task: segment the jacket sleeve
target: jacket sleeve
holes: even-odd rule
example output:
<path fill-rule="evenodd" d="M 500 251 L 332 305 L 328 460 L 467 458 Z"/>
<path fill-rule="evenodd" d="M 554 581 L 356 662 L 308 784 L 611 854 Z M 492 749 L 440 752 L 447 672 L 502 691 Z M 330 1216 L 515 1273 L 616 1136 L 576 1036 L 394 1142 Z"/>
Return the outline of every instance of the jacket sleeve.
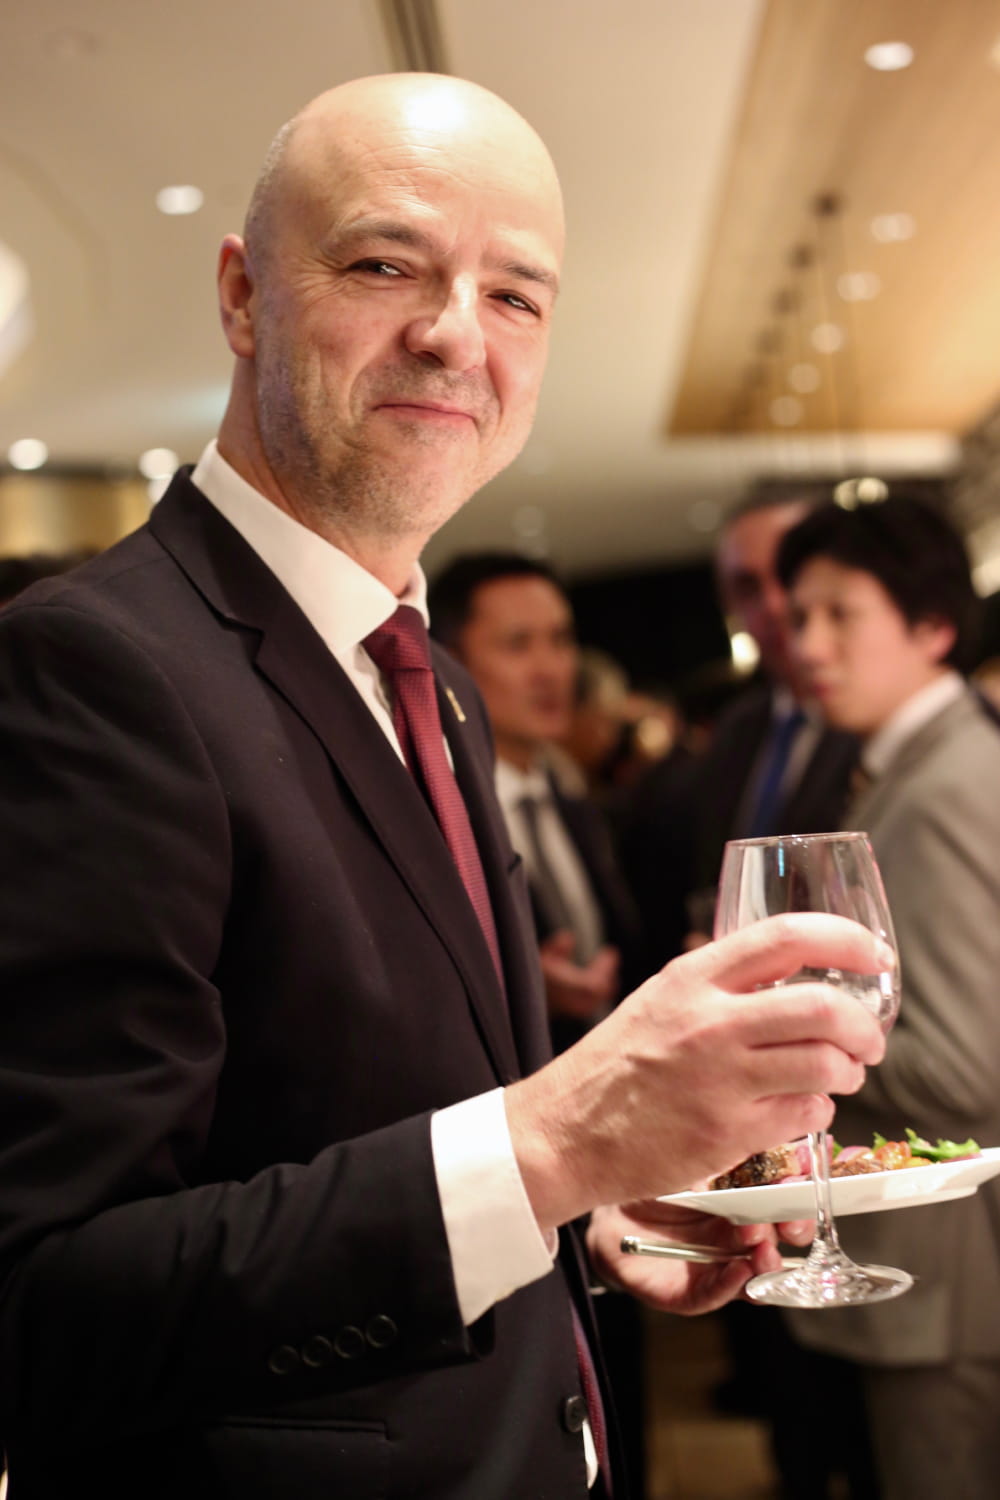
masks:
<path fill-rule="evenodd" d="M 272 1165 L 247 1182 L 203 1182 L 199 1172 L 226 1050 L 226 1020 L 213 976 L 232 884 L 232 847 L 226 793 L 175 686 L 122 630 L 71 607 L 25 604 L 0 615 L 0 1275 L 0 1402 L 8 1429 L 36 1439 L 87 1431 L 141 1430 L 369 1383 L 414 1369 L 475 1357 L 475 1344 L 459 1315 L 438 1202 L 427 1115 L 324 1149 L 310 1162 Z M 489 1339 L 489 1317 L 476 1330 Z"/>

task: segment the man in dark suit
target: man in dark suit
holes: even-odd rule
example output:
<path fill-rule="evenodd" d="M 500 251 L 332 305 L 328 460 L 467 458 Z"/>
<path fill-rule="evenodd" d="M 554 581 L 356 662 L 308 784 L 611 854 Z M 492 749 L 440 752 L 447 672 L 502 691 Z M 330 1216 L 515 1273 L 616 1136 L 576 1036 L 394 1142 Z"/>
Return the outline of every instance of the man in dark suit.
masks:
<path fill-rule="evenodd" d="M 598 808 L 562 791 L 547 759 L 548 748 L 568 731 L 579 658 L 571 606 L 550 567 L 516 553 L 482 553 L 458 557 L 434 579 L 427 593 L 432 635 L 450 650 L 471 675 L 484 700 L 496 747 L 495 786 L 512 844 L 526 865 L 554 1044 L 559 1051 L 575 1040 L 641 979 L 638 919 L 617 865 L 609 833 Z"/>
<path fill-rule="evenodd" d="M 235 364 L 227 415 L 193 474 L 179 474 L 146 527 L 82 569 L 28 590 L 0 614 L 0 1110 L 0 1402 L 13 1495 L 62 1498 L 86 1475 L 109 1497 L 381 1496 L 481 1500 L 623 1491 L 613 1438 L 605 1442 L 580 1264 L 562 1227 L 594 1207 L 588 1240 L 595 1264 L 659 1305 L 695 1312 L 733 1297 L 752 1271 L 777 1264 L 772 1232 L 714 1225 L 717 1243 L 754 1242 L 752 1260 L 709 1267 L 639 1262 L 618 1252 L 623 1228 L 659 1216 L 667 1232 L 711 1233 L 660 1208 L 608 1208 L 684 1186 L 747 1153 L 830 1120 L 829 1092 L 855 1089 L 883 1049 L 874 1021 L 821 988 L 760 989 L 804 965 L 875 969 L 881 960 L 860 928 L 815 918 L 769 924 L 677 962 L 551 1063 L 521 876 L 493 797 L 487 720 L 467 674 L 423 640 L 420 551 L 428 536 L 524 443 L 538 395 L 561 252 L 561 211 L 552 163 L 526 122 L 484 89 L 454 79 L 397 75 L 345 84 L 309 104 L 276 138 L 251 202 L 244 238 L 227 237 L 218 265 L 221 318 Z"/>

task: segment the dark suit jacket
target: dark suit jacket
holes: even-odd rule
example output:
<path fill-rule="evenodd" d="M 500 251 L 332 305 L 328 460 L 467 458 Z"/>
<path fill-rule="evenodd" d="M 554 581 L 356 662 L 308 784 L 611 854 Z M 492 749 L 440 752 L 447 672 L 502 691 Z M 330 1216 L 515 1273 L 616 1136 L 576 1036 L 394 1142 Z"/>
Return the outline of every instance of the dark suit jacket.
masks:
<path fill-rule="evenodd" d="M 749 777 L 770 725 L 772 700 L 770 687 L 761 683 L 742 693 L 720 718 L 710 746 L 700 763 L 696 791 L 695 864 L 694 889 L 716 885 L 726 840 L 738 836 L 733 829 Z M 776 816 L 774 834 L 834 831 L 839 828 L 849 792 L 850 776 L 857 759 L 857 741 L 853 736 L 829 729 L 823 733 L 798 782 Z"/>
<path fill-rule="evenodd" d="M 185 477 L 178 477 L 146 527 L 76 573 L 42 584 L 0 615 L 0 975 L 0 1274 L 0 1395 L 14 1494 L 62 1499 L 89 1472 L 105 1497 L 398 1497 L 487 1500 L 584 1494 L 584 1462 L 571 1399 L 579 1389 L 565 1278 L 580 1297 L 579 1266 L 567 1251 L 561 1269 L 501 1302 L 469 1330 L 460 1319 L 430 1153 L 429 1113 L 534 1069 L 549 1053 L 523 880 L 493 797 L 488 727 L 471 682 L 448 656 L 435 651 L 437 673 L 466 709 L 462 724 L 442 692 L 441 716 L 482 855 L 506 968 L 506 1006 L 480 929 L 432 814 L 351 684 L 277 580 Z"/>

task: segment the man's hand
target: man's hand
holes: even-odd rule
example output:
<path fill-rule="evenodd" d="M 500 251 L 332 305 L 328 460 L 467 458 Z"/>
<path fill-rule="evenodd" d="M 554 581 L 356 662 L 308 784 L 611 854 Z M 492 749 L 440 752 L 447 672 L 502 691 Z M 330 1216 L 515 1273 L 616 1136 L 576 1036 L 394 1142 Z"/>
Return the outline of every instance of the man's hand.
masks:
<path fill-rule="evenodd" d="M 725 1170 L 748 1155 L 829 1125 L 833 1112 L 829 1093 L 853 1093 L 862 1085 L 865 1065 L 880 1062 L 885 1043 L 876 1020 L 850 996 L 820 982 L 766 988 L 806 967 L 871 973 L 893 961 L 884 946 L 864 928 L 843 918 L 817 914 L 772 917 L 677 959 L 633 993 L 583 1039 L 534 1075 L 506 1089 L 505 1102 L 513 1147 L 533 1209 L 543 1232 L 603 1204 L 630 1202 L 669 1193 Z"/>
<path fill-rule="evenodd" d="M 738 1296 L 751 1276 L 782 1268 L 777 1241 L 806 1246 L 812 1238 L 813 1223 L 736 1226 L 719 1217 L 650 1200 L 626 1205 L 598 1208 L 592 1214 L 587 1239 L 592 1266 L 601 1279 L 632 1294 L 653 1307 L 677 1314 L 692 1315 L 713 1311 Z M 619 1249 L 623 1235 L 714 1247 L 740 1253 L 750 1251 L 750 1257 L 711 1265 L 625 1254 Z"/>
<path fill-rule="evenodd" d="M 618 978 L 620 959 L 617 949 L 609 946 L 601 947 L 587 965 L 578 964 L 574 957 L 575 939 L 571 932 L 562 931 L 554 934 L 540 945 L 540 960 L 545 983 L 547 1004 L 550 1015 L 588 1020 L 608 1010 L 618 997 Z"/>

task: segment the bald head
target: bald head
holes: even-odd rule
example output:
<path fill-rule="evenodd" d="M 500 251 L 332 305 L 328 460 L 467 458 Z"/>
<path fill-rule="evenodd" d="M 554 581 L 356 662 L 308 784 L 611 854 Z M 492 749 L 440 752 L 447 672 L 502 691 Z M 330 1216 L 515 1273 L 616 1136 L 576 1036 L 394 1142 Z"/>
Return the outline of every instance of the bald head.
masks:
<path fill-rule="evenodd" d="M 551 206 L 553 236 L 561 254 L 564 232 L 562 201 L 557 174 L 546 146 L 528 122 L 500 97 L 473 82 L 444 75 L 393 73 L 352 80 L 318 95 L 281 127 L 268 149 L 249 204 L 243 232 L 248 250 L 258 268 L 263 268 L 279 232 L 284 211 L 291 211 L 297 197 L 325 175 L 334 176 L 372 151 L 382 156 L 391 152 L 393 143 L 421 147 L 451 160 L 459 146 L 470 159 L 484 151 L 497 165 L 506 159 L 511 170 Z"/>

